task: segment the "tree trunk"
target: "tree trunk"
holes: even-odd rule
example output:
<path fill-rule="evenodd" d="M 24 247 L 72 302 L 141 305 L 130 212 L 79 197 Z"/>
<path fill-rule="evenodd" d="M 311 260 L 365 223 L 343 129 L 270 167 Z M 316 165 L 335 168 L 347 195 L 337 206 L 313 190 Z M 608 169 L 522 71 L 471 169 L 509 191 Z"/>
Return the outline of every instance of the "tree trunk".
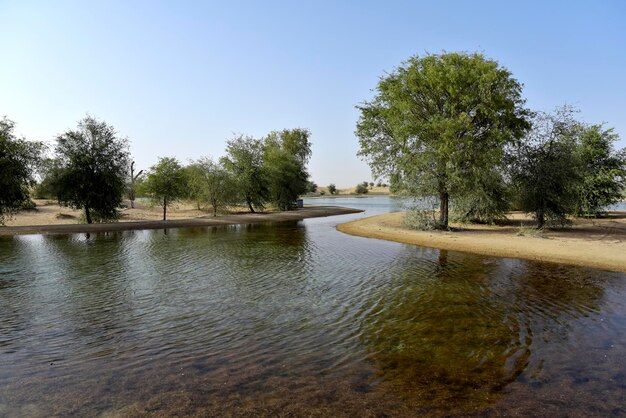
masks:
<path fill-rule="evenodd" d="M 216 217 L 217 215 L 217 205 L 213 205 L 213 216 Z"/>
<path fill-rule="evenodd" d="M 130 178 L 131 180 L 129 194 L 129 198 L 132 210 L 133 208 L 134 210 L 135 192 L 135 183 L 137 179 L 143 172 L 143 170 L 140 170 L 135 176 L 134 171 L 134 162 L 135 161 L 131 162 L 130 171 Z"/>
<path fill-rule="evenodd" d="M 250 210 L 251 213 L 255 213 L 255 211 L 250 201 L 248 199 L 248 206 Z"/>
<path fill-rule="evenodd" d="M 439 221 L 442 227 L 448 229 L 449 213 L 449 195 L 447 191 L 443 191 L 445 192 L 440 192 L 440 208 Z"/>
<path fill-rule="evenodd" d="M 167 203 L 167 199 L 168 198 L 164 197 L 163 210 L 163 221 L 167 220 L 166 219 Z"/>
<path fill-rule="evenodd" d="M 92 223 L 92 219 L 90 214 L 90 210 L 88 206 L 86 204 L 85 206 L 85 216 L 87 224 L 91 224 Z"/>
<path fill-rule="evenodd" d="M 543 229 L 545 225 L 545 213 L 543 209 L 544 208 L 542 208 L 537 211 L 537 229 Z"/>

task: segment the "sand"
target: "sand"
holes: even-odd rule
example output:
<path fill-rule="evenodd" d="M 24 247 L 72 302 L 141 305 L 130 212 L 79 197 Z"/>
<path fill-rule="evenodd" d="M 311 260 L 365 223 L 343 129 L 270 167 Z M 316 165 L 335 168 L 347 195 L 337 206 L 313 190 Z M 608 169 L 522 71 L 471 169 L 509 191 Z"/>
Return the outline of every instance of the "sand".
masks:
<path fill-rule="evenodd" d="M 171 211 L 168 208 L 168 220 L 162 221 L 162 213 L 160 208 L 152 208 L 139 206 L 135 209 L 125 209 L 119 222 L 86 224 L 80 222 L 81 212 L 65 208 L 61 208 L 55 204 L 42 204 L 38 201 L 38 210 L 22 212 L 9 221 L 5 227 L 0 227 L 0 236 L 7 236 L 29 234 L 59 234 L 100 232 L 147 229 L 163 229 L 189 227 L 201 227 L 268 222 L 275 222 L 346 214 L 362 212 L 362 210 L 331 206 L 309 206 L 305 208 L 287 212 L 240 213 L 233 213 L 214 217 L 204 212 L 185 205 L 180 205 Z"/>
<path fill-rule="evenodd" d="M 532 219 L 520 213 L 514 213 L 509 216 L 509 221 L 500 226 L 482 225 L 454 225 L 455 231 L 417 231 L 402 226 L 403 213 L 391 213 L 358 220 L 339 225 L 337 229 L 348 234 L 456 251 L 461 251 L 491 256 L 505 257 L 554 262 L 599 268 L 614 271 L 626 272 L 626 211 L 611 212 L 607 218 L 597 219 L 576 219 L 571 228 L 549 230 L 539 233 L 532 229 Z"/>
<path fill-rule="evenodd" d="M 59 206 L 55 200 L 34 200 L 36 206 L 36 210 L 22 211 L 6 222 L 6 226 L 13 226 L 67 224 L 75 224 L 80 223 L 83 215 L 83 211 Z M 153 206 L 136 200 L 134 209 L 126 208 L 120 211 L 121 215 L 119 222 L 158 220 L 162 220 L 162 208 L 159 206 Z M 172 220 L 179 219 L 186 219 L 209 215 L 209 211 L 198 210 L 194 205 L 186 202 L 184 203 L 176 203 L 168 208 L 167 218 Z M 130 206 L 128 202 L 125 203 Z"/>

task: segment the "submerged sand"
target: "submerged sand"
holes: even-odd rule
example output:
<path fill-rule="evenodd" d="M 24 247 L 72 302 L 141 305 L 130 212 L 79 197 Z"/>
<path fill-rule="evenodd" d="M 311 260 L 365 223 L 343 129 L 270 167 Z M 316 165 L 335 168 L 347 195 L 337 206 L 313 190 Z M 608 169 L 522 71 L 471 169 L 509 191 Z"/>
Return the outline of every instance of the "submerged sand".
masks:
<path fill-rule="evenodd" d="M 608 270 L 626 272 L 626 211 L 616 211 L 601 219 L 576 219 L 572 227 L 563 229 L 547 230 L 541 233 L 532 230 L 532 219 L 517 212 L 509 216 L 509 221 L 500 226 L 484 225 L 454 225 L 454 231 L 420 231 L 409 229 L 403 225 L 403 213 L 392 213 L 375 216 L 338 225 L 337 229 L 348 234 L 436 248 L 474 253 L 484 255 L 554 262 L 593 267 Z"/>
<path fill-rule="evenodd" d="M 29 234 L 60 234 L 101 232 L 150 229 L 164 229 L 190 227 L 205 227 L 242 224 L 249 224 L 267 222 L 276 222 L 356 213 L 362 212 L 362 210 L 332 206 L 312 206 L 306 208 L 285 212 L 253 213 L 242 213 L 219 216 L 215 217 L 207 215 L 190 218 L 177 218 L 164 221 L 160 220 L 152 220 L 130 221 L 126 219 L 122 222 L 86 224 L 71 222 L 73 218 L 64 219 L 66 223 L 19 225 L 0 227 L 0 236 L 7 236 Z"/>

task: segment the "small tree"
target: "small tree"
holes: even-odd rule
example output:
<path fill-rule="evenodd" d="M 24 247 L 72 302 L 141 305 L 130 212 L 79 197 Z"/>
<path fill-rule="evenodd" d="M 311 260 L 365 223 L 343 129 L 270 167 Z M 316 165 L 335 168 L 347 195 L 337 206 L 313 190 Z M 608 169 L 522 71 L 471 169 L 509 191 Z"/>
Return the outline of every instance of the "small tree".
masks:
<path fill-rule="evenodd" d="M 151 196 L 154 202 L 160 205 L 163 209 L 163 220 L 166 220 L 167 208 L 168 206 L 186 196 L 187 181 L 183 167 L 180 164 L 176 158 L 163 157 L 159 159 L 158 163 L 150 168 L 145 185 L 146 190 Z"/>
<path fill-rule="evenodd" d="M 308 174 L 306 170 L 306 165 L 311 155 L 310 132 L 304 129 L 292 129 L 271 133 L 264 139 L 264 166 L 268 185 L 269 197 L 273 204 L 281 210 L 291 210 L 296 208 L 296 199 L 309 190 Z"/>
<path fill-rule="evenodd" d="M 128 143 L 126 139 L 118 137 L 113 127 L 92 117 L 88 116 L 79 122 L 76 130 L 71 130 L 58 137 L 55 150 L 58 161 L 59 167 L 54 188 L 57 192 L 59 202 L 63 205 L 78 209 L 84 209 L 86 223 L 92 223 L 94 217 L 98 221 L 103 221 L 116 219 L 118 215 L 117 209 L 121 206 L 126 186 L 126 175 L 128 164 Z"/>
<path fill-rule="evenodd" d="M 532 129 L 510 157 L 512 184 L 516 191 L 521 209 L 533 215 L 537 222 L 537 228 L 542 229 L 547 222 L 562 225 L 568 224 L 567 216 L 574 213 L 577 200 L 577 190 L 580 183 L 580 167 L 575 154 L 577 123 L 573 118 L 571 108 L 564 107 L 551 114 L 539 113 L 533 120 Z"/>
<path fill-rule="evenodd" d="M 263 163 L 263 145 L 262 141 L 249 137 L 240 136 L 228 141 L 226 150 L 227 155 L 220 160 L 222 164 L 235 180 L 238 193 L 243 201 L 248 207 L 250 212 L 254 213 L 256 209 L 263 209 L 269 194 L 265 169 Z"/>
<path fill-rule="evenodd" d="M 308 183 L 307 189 L 308 189 L 307 191 L 311 193 L 316 193 L 318 189 L 318 185 L 314 182 L 310 181 Z"/>
<path fill-rule="evenodd" d="M 328 191 L 331 195 L 335 195 L 337 192 L 337 190 L 335 184 L 331 183 L 328 187 Z"/>
<path fill-rule="evenodd" d="M 602 125 L 593 125 L 582 128 L 576 151 L 581 167 L 582 181 L 577 190 L 578 198 L 576 209 L 576 214 L 580 216 L 597 216 L 606 207 L 616 203 L 622 198 L 622 192 L 626 184 L 626 150 L 615 151 L 613 145 L 619 138 L 612 129 L 603 129 Z"/>
<path fill-rule="evenodd" d="M 211 206 L 213 212 L 213 216 L 217 216 L 218 209 L 225 207 L 233 201 L 234 181 L 224 167 L 217 163 L 209 157 L 202 157 L 187 167 L 189 187 L 191 191 L 191 197 L 197 201 L 198 205 L 205 203 Z"/>
<path fill-rule="evenodd" d="M 0 121 L 0 225 L 4 225 L 5 220 L 10 217 L 16 212 L 30 203 L 29 187 L 34 181 L 33 175 L 35 167 L 40 158 L 43 148 L 43 144 L 36 142 L 30 142 L 23 139 L 17 139 L 13 132 L 15 126 L 13 122 L 3 117 Z"/>
<path fill-rule="evenodd" d="M 358 194 L 367 194 L 368 192 L 368 184 L 367 182 L 363 182 L 363 183 L 358 184 L 355 189 L 355 192 Z"/>

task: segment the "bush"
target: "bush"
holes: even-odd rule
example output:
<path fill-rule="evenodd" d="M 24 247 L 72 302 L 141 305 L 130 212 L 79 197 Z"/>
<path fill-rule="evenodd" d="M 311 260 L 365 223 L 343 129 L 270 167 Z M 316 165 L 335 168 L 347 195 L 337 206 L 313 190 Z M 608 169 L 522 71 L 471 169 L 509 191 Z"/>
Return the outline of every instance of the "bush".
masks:
<path fill-rule="evenodd" d="M 368 192 L 368 184 L 367 182 L 363 182 L 363 183 L 358 184 L 355 189 L 355 192 L 358 194 L 367 194 Z"/>
<path fill-rule="evenodd" d="M 445 229 L 443 224 L 438 219 L 437 211 L 433 209 L 417 208 L 412 208 L 405 213 L 403 221 L 403 225 L 408 228 L 418 230 L 436 230 Z"/>

